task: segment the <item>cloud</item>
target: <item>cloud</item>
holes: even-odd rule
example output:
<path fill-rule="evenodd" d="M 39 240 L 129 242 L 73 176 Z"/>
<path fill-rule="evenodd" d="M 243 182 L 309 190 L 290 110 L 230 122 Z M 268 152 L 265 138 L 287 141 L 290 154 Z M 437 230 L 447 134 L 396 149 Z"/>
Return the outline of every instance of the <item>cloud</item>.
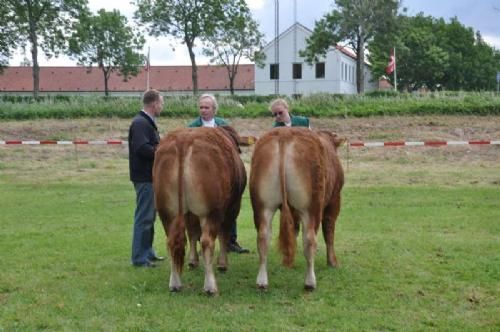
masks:
<path fill-rule="evenodd" d="M 264 0 L 246 0 L 246 2 L 248 6 L 251 10 L 258 10 L 264 7 Z"/>
<path fill-rule="evenodd" d="M 500 50 L 500 36 L 484 35 L 482 35 L 482 37 L 486 43 L 487 42 L 491 47 L 492 45 L 495 49 Z"/>

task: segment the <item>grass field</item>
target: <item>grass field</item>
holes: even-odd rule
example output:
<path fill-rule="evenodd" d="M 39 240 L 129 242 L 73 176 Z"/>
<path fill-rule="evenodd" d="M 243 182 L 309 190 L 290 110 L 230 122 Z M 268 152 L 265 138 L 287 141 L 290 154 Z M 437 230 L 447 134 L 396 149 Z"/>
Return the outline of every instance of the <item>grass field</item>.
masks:
<path fill-rule="evenodd" d="M 338 222 L 336 246 L 340 269 L 326 267 L 325 248 L 321 238 L 316 260 L 318 287 L 313 293 L 303 291 L 305 264 L 300 247 L 294 269 L 282 268 L 275 246 L 272 251 L 269 268 L 270 288 L 267 292 L 258 291 L 255 286 L 258 263 L 251 209 L 247 193 L 238 222 L 240 242 L 252 251 L 246 255 L 230 254 L 229 272 L 216 274 L 220 295 L 212 298 L 203 295 L 203 268 L 183 272 L 183 292 L 173 294 L 168 291 L 169 262 L 164 262 L 156 269 L 143 270 L 131 267 L 129 261 L 134 195 L 128 176 L 126 147 L 114 146 L 0 146 L 0 330 L 133 330 L 254 331 L 397 330 L 498 331 L 500 326 L 500 150 L 498 146 L 466 147 L 363 149 L 340 150 L 347 177 L 342 208 Z M 456 134 L 468 138 L 498 139 L 500 118 L 439 117 L 435 118 L 337 120 L 333 123 L 316 123 L 316 127 L 332 127 L 353 139 L 452 139 Z M 128 121 L 102 123 L 73 121 L 3 122 L 0 127 L 0 139 L 41 139 L 77 136 L 82 139 L 124 138 Z M 160 254 L 167 255 L 162 227 L 157 222 L 155 246 Z M 266 123 L 251 122 L 238 130 L 259 135 Z M 166 130 L 183 122 L 170 121 L 162 124 Z M 252 150 L 247 148 L 242 159 L 249 161 Z"/>

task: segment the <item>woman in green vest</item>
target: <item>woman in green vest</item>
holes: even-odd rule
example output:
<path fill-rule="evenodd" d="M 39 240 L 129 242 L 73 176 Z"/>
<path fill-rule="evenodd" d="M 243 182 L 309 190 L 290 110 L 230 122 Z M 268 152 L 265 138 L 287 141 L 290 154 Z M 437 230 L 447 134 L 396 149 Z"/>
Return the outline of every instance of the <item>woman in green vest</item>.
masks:
<path fill-rule="evenodd" d="M 307 117 L 301 116 L 294 116 L 289 113 L 289 108 L 288 104 L 285 99 L 279 98 L 272 101 L 269 108 L 275 120 L 273 127 L 285 127 L 283 126 L 292 127 L 310 127 L 309 120 Z"/>

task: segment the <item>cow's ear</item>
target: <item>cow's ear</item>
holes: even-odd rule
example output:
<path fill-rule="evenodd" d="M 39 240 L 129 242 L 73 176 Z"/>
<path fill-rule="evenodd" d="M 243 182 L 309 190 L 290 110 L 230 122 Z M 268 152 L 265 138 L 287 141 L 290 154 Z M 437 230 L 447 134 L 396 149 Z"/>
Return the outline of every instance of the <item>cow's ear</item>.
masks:
<path fill-rule="evenodd" d="M 226 125 L 218 127 L 219 128 L 221 128 L 226 135 L 231 139 L 235 146 L 238 152 L 241 154 L 240 143 L 240 138 L 238 134 L 235 129 L 227 125 Z"/>
<path fill-rule="evenodd" d="M 332 138 L 335 148 L 337 148 L 342 145 L 347 141 L 346 137 L 342 137 L 335 134 L 334 133 Z"/>
<path fill-rule="evenodd" d="M 326 136 L 333 144 L 335 148 L 336 149 L 345 142 L 347 141 L 346 137 L 342 137 L 338 135 L 337 134 L 327 130 L 319 130 L 320 135 Z"/>

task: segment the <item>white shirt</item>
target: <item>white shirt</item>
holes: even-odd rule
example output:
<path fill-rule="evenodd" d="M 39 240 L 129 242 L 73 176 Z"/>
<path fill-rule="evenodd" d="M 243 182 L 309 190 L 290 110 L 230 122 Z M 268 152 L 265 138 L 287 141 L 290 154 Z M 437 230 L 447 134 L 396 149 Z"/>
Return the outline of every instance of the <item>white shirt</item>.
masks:
<path fill-rule="evenodd" d="M 212 120 L 206 121 L 202 119 L 201 118 L 202 122 L 202 126 L 205 127 L 209 127 L 213 128 L 216 127 L 215 119 L 214 118 L 210 119 Z"/>
<path fill-rule="evenodd" d="M 150 119 L 152 119 L 153 122 L 156 123 L 156 121 L 155 117 L 151 116 L 150 114 L 143 110 L 141 111 L 146 114 Z"/>

